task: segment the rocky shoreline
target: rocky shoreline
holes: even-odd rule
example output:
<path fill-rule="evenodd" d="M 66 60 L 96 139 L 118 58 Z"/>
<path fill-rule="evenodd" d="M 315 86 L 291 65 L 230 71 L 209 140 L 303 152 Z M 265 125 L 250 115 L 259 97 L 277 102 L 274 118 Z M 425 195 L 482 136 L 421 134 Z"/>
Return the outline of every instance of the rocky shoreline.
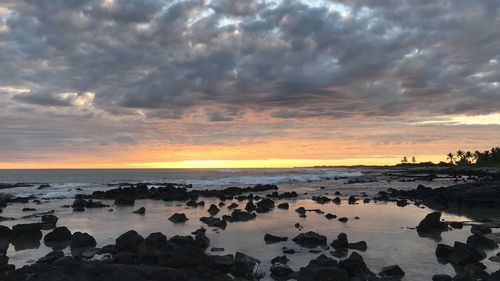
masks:
<path fill-rule="evenodd" d="M 262 236 L 267 245 L 290 240 L 299 246 L 319 255 L 295 272 L 287 265 L 288 257 L 296 251 L 291 248 L 283 248 L 283 255 L 275 257 L 268 272 L 259 271 L 260 260 L 240 252 L 220 256 L 207 253 L 219 251 L 215 244 L 209 252 L 210 241 L 205 234 L 205 228 L 200 228 L 189 236 L 173 236 L 169 238 L 158 232 L 143 237 L 132 229 L 116 238 L 114 244 L 96 248 L 96 241 L 90 233 L 73 232 L 65 226 L 57 226 L 58 218 L 51 212 L 31 215 L 40 218 L 40 223 L 18 224 L 11 228 L 0 225 L 0 274 L 1 280 L 132 280 L 259 280 L 266 274 L 276 280 L 401 280 L 405 275 L 404 270 L 395 264 L 386 266 L 376 274 L 366 266 L 361 253 L 368 250 L 370 245 L 363 241 L 350 242 L 345 233 L 338 233 L 337 238 L 330 238 L 315 232 L 306 230 L 291 238 L 268 233 Z M 259 185 L 244 188 L 232 187 L 219 190 L 193 190 L 186 186 L 171 184 L 158 187 L 150 187 L 146 184 L 129 184 L 102 192 L 95 192 L 90 195 L 77 195 L 71 205 L 64 206 L 76 212 L 84 212 L 88 209 L 113 207 L 99 200 L 112 200 L 115 206 L 133 206 L 136 200 L 162 200 L 166 202 L 182 202 L 186 208 L 205 208 L 208 215 L 200 218 L 200 222 L 208 227 L 223 230 L 231 223 L 253 220 L 261 214 L 289 208 L 289 204 L 278 200 L 292 200 L 300 195 L 295 192 L 280 192 L 276 185 Z M 319 205 L 347 203 L 353 205 L 375 201 L 393 201 L 401 208 L 411 203 L 443 210 L 453 207 L 477 207 L 500 208 L 500 177 L 496 174 L 482 175 L 468 183 L 433 189 L 421 186 L 412 191 L 391 189 L 371 198 L 365 195 L 342 197 L 337 191 L 332 198 L 328 194 L 310 197 Z M 454 277 L 447 275 L 435 275 L 432 280 L 500 280 L 500 270 L 489 274 L 481 261 L 487 257 L 483 250 L 496 249 L 498 240 L 491 236 L 491 227 L 478 224 L 471 229 L 472 235 L 464 242 L 457 241 L 454 245 L 438 244 L 435 254 L 440 262 L 452 264 L 458 274 Z M 41 242 L 55 250 L 33 264 L 17 269 L 8 263 L 7 250 L 10 244 L 20 249 Z M 463 227 L 462 223 L 442 221 L 440 213 L 432 212 L 415 229 L 421 237 L 437 237 L 441 232 Z M 1 197 L 0 208 L 11 204 L 41 201 L 37 198 Z M 324 214 L 323 210 L 300 207 L 294 210 L 298 217 L 306 218 L 308 212 Z M 190 219 L 180 212 L 166 216 L 172 223 L 182 223 Z M 345 224 L 349 219 L 328 213 L 324 215 L 327 220 L 335 219 Z M 216 198 L 220 203 L 205 206 L 204 198 Z M 139 208 L 134 213 L 143 215 L 148 211 L 144 208 Z M 229 215 L 218 215 L 223 207 L 230 211 Z M 72 250 L 69 256 L 60 250 L 67 247 Z M 403 181 L 412 178 L 405 175 L 396 177 Z M 361 183 L 366 180 L 355 180 L 345 184 Z M 298 223 L 294 226 L 301 231 L 303 226 Z M 43 229 L 52 230 L 43 236 Z M 235 200 L 226 206 L 226 200 Z M 434 176 L 424 175 L 428 180 Z"/>

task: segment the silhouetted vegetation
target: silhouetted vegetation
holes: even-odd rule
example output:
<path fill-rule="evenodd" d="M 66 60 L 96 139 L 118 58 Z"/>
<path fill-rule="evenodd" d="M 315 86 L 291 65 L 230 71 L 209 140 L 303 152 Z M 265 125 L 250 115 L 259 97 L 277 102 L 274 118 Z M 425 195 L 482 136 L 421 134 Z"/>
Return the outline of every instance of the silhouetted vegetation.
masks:
<path fill-rule="evenodd" d="M 490 150 L 487 150 L 483 152 L 477 151 L 474 152 L 458 150 L 455 154 L 453 153 L 448 153 L 447 158 L 450 164 L 462 166 L 474 165 L 475 166 L 500 166 L 500 147 L 495 147 Z"/>

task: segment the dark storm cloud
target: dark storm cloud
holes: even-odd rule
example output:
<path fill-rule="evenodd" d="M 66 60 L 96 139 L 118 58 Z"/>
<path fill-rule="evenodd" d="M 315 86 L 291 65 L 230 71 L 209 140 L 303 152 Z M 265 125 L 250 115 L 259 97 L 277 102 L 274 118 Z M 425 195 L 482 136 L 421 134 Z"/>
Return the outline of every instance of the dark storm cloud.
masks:
<path fill-rule="evenodd" d="M 493 112 L 499 105 L 493 99 L 499 87 L 491 86 L 498 81 L 498 67 L 477 76 L 499 52 L 498 5 L 495 1 L 316 1 L 316 5 L 298 1 L 283 1 L 274 5 L 253 1 L 141 1 L 131 0 L 97 1 L 27 1 L 7 1 L 11 14 L 5 21 L 9 31 L 1 35 L 5 41 L 0 50 L 10 74 L 0 78 L 3 84 L 34 84 L 41 89 L 52 87 L 76 91 L 96 92 L 95 105 L 105 107 L 152 108 L 182 111 L 190 107 L 213 103 L 223 106 L 248 107 L 286 111 L 315 106 L 326 112 L 339 103 L 359 106 L 359 99 L 367 102 L 363 108 L 351 108 L 351 115 L 357 115 L 364 112 L 390 115 L 398 108 L 418 112 L 420 103 L 434 102 L 426 111 L 433 113 L 466 113 L 476 108 L 475 94 L 496 105 L 485 107 Z M 37 97 L 25 95 L 14 99 L 27 102 L 60 105 L 65 103 L 47 96 Z M 392 87 L 389 91 L 366 95 L 356 90 L 375 84 L 384 89 Z M 448 102 L 438 102 L 438 95 L 452 100 L 453 106 Z M 307 111 L 296 116 L 307 116 Z M 336 91 L 323 91 L 333 87 Z M 398 89 L 392 86 L 398 81 Z M 344 93 L 340 99 L 337 92 Z"/>
<path fill-rule="evenodd" d="M 297 119 L 327 117 L 334 119 L 362 118 L 403 118 L 407 116 L 439 116 L 445 114 L 485 114 L 500 111 L 500 14 L 498 0 L 453 1 L 449 0 L 426 1 L 408 0 L 338 0 L 281 1 L 203 0 L 174 1 L 170 0 L 5 0 L 0 3 L 0 100 L 1 116 L 14 118 L 25 113 L 15 110 L 24 104 L 41 117 L 56 118 L 50 108 L 76 108 L 59 114 L 106 119 L 135 118 L 168 122 L 180 122 L 188 118 L 237 123 L 258 113 L 270 119 Z M 64 93 L 95 93 L 82 109 L 76 97 Z M 98 133 L 89 129 L 89 135 Z"/>

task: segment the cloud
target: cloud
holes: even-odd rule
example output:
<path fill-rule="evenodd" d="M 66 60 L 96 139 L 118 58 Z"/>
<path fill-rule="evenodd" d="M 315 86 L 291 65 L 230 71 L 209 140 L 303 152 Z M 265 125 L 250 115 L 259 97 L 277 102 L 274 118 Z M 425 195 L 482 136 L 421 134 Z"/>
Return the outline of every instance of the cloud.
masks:
<path fill-rule="evenodd" d="M 228 126 L 211 128 L 218 132 L 233 126 L 229 141 L 243 140 L 256 136 L 278 134 L 291 135 L 310 130 L 305 124 L 313 119 L 335 127 L 353 123 L 355 133 L 345 137 L 373 138 L 359 122 L 380 122 L 372 126 L 383 130 L 388 122 L 414 125 L 414 119 L 464 115 L 468 116 L 494 114 L 500 111 L 500 73 L 498 49 L 500 38 L 497 28 L 500 24 L 499 5 L 497 0 L 453 1 L 416 1 L 412 0 L 264 1 L 189 0 L 185 1 L 93 0 L 4 0 L 0 5 L 0 99 L 1 117 L 17 124 L 16 118 L 26 113 L 19 108 L 30 108 L 35 119 L 48 121 L 42 127 L 59 132 L 57 118 L 64 116 L 76 123 L 83 119 L 88 123 L 87 137 L 97 143 L 110 143 L 123 138 L 123 130 L 132 130 L 125 136 L 139 142 L 143 139 L 165 139 L 153 128 L 163 122 L 170 124 L 163 133 L 194 143 L 225 142 L 221 135 L 206 133 L 207 124 Z M 102 135 L 104 124 L 121 127 L 104 139 Z M 33 147 L 45 147 L 47 136 L 41 135 L 33 138 Z M 26 121 L 21 128 L 28 131 L 37 129 Z M 133 124 L 144 129 L 117 125 L 121 122 Z M 10 150 L 9 146 L 2 142 L 0 151 Z M 249 132 L 237 132 L 244 126 Z"/>

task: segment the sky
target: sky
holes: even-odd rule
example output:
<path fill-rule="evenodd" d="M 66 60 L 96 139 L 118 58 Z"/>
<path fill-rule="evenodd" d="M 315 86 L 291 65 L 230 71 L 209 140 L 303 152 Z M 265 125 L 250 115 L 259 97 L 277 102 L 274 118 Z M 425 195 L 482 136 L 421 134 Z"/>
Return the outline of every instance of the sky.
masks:
<path fill-rule="evenodd" d="M 500 144 L 500 2 L 496 0 L 304 0 L 300 1 L 216 0 L 1 0 L 0 5 L 0 168 L 106 168 L 281 167 L 318 165 L 395 164 L 404 156 L 416 156 L 418 162 L 445 160 L 445 154 L 458 150 L 484 150 Z"/>

